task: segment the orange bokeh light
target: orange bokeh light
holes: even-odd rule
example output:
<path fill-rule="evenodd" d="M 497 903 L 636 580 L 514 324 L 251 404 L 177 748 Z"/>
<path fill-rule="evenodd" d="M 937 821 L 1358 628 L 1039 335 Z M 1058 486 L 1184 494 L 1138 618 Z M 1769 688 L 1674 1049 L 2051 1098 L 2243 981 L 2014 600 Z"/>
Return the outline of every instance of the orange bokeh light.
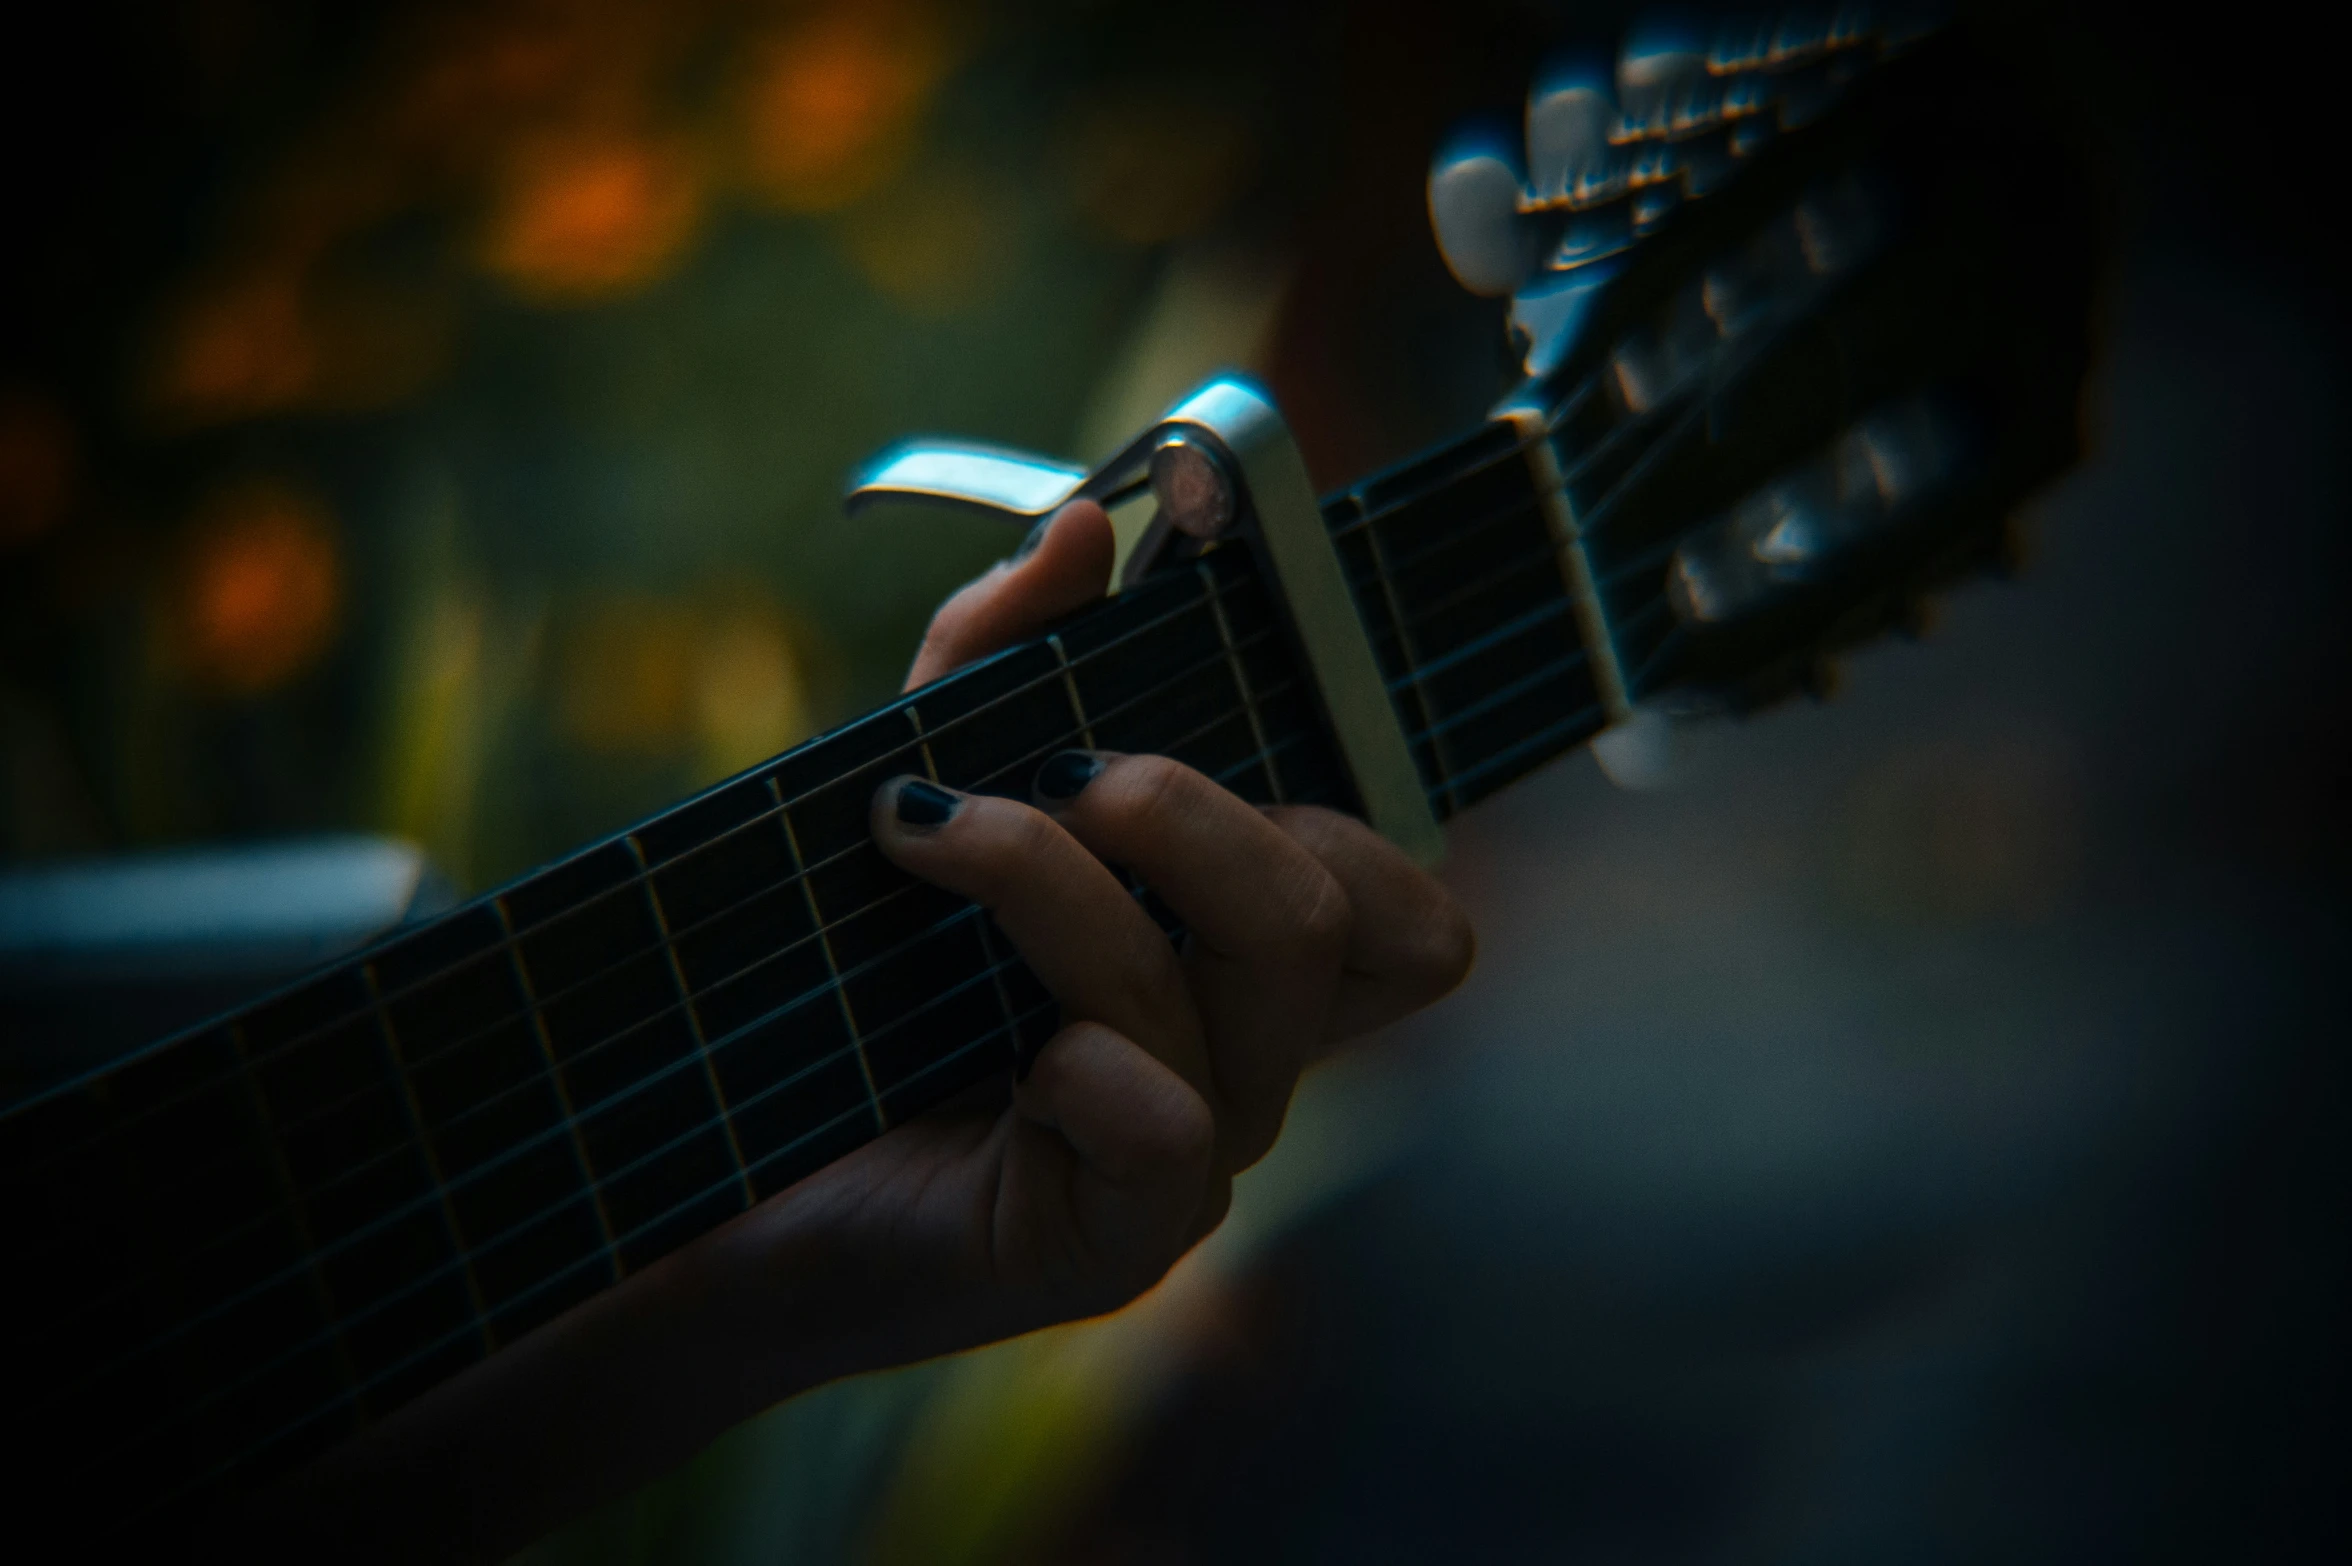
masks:
<path fill-rule="evenodd" d="M 261 274 L 200 294 L 180 318 L 166 346 L 157 379 L 158 401 L 170 412 L 199 421 L 239 418 L 298 406 L 310 390 L 317 371 L 317 346 L 305 317 L 299 276 L 290 272 Z"/>
<path fill-rule="evenodd" d="M 894 6 L 840 6 L 821 13 L 771 41 L 757 56 L 747 97 L 746 156 L 749 181 L 772 200 L 794 211 L 819 211 L 846 205 L 895 172 L 910 151 L 916 120 L 944 70 L 946 53 L 938 24 L 926 11 Z"/>
<path fill-rule="evenodd" d="M 235 694 L 252 694 L 275 688 L 309 667 L 334 639 L 341 602 L 341 567 L 333 530 L 323 507 L 305 493 L 278 482 L 255 482 L 222 493 L 198 515 L 181 595 L 182 646 L 188 671 L 201 682 Z"/>
<path fill-rule="evenodd" d="M 686 146 L 631 137 L 608 135 L 547 140 L 528 146 L 513 158 L 485 235 L 483 263 L 525 296 L 547 302 L 586 301 L 628 292 L 659 277 L 683 252 L 702 211 L 702 179 Z"/>
<path fill-rule="evenodd" d="M 46 400 L 24 393 L 0 393 L 0 550 L 34 541 L 59 523 L 70 502 L 75 476 L 76 454 L 73 428 L 63 414 Z"/>

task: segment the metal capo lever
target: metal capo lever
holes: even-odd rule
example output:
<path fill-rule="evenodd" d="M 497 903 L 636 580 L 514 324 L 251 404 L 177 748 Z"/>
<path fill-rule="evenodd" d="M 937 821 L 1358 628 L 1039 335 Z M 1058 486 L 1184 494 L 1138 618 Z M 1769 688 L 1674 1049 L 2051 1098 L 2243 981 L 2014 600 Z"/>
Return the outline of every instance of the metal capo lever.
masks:
<path fill-rule="evenodd" d="M 880 499 L 945 505 L 1031 528 L 1074 499 L 1093 500 L 1109 509 L 1149 487 L 1159 502 L 1159 513 L 1127 560 L 1120 585 L 1132 585 L 1187 539 L 1197 548 L 1231 528 L 1237 511 L 1230 469 L 1200 437 L 1205 433 L 1214 439 L 1219 387 L 1241 384 L 1220 379 L 1205 384 L 1094 471 L 1004 447 L 947 439 L 909 440 L 885 449 L 854 474 L 844 503 L 852 516 Z"/>
<path fill-rule="evenodd" d="M 907 442 L 886 449 L 855 475 L 845 501 L 851 514 L 885 498 L 947 505 L 1033 526 L 1073 499 L 1112 504 L 1150 486 L 1161 512 L 1129 561 L 1124 581 L 1131 584 L 1176 546 L 1201 546 L 1231 531 L 1252 548 L 1275 589 L 1368 821 L 1424 865 L 1442 857 L 1443 839 L 1296 444 L 1269 397 L 1245 380 L 1221 376 L 1203 384 L 1094 471 L 981 444 L 935 440 Z"/>

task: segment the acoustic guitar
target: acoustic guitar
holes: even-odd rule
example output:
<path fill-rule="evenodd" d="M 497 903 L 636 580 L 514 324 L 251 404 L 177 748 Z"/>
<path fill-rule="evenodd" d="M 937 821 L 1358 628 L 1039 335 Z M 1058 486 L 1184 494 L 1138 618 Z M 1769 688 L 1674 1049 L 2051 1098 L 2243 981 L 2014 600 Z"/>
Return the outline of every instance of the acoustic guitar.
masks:
<path fill-rule="evenodd" d="M 2074 459 L 2097 252 L 2093 200 L 2061 126 L 1987 40 L 1961 30 L 1837 20 L 1663 40 L 1607 72 L 1564 70 L 1537 84 L 1524 137 L 1457 142 L 1432 169 L 1431 211 L 1447 261 L 1468 286 L 1509 297 L 1529 374 L 1488 421 L 1423 456 L 1319 498 L 1270 398 L 1241 379 L 1212 381 L 1096 470 L 941 442 L 885 452 L 852 491 L 1040 518 L 1071 497 L 1156 496 L 1160 513 L 1114 594 L 1041 638 L 991 657 L 248 1006 L 9 1106 L 0 1116 L 15 1326 L 7 1341 L 21 1517 L 67 1504 L 116 1526 L 168 1527 L 294 1467 L 603 1289 L 1035 1049 L 1057 1029 L 1058 1004 L 975 906 L 895 870 L 868 840 L 869 798 L 894 773 L 1025 798 L 1040 761 L 1068 745 L 1172 755 L 1249 799 L 1351 810 L 1426 861 L 1451 817 L 1580 745 L 1632 772 L 1661 725 L 1817 690 L 1832 653 L 1915 621 L 1923 596 L 2006 563 L 2011 509 Z"/>

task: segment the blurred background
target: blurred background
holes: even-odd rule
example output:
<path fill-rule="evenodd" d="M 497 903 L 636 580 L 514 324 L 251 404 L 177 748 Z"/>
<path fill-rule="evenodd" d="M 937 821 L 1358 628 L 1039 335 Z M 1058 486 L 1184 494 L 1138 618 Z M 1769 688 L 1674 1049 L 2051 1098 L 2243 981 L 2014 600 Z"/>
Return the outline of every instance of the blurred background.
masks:
<path fill-rule="evenodd" d="M 2347 809 L 2345 379 L 2331 84 L 2287 22 L 2082 5 L 1974 8 L 2080 107 L 2117 239 L 2081 468 L 2029 508 L 2038 553 L 2020 582 L 1957 593 L 1930 637 L 1858 655 L 1835 701 L 1690 735 L 1670 788 L 1627 796 L 1576 757 L 1461 822 L 1448 874 L 1480 920 L 1482 965 L 1458 998 L 1311 1078 L 1281 1150 L 1245 1181 L 1231 1225 L 1119 1317 L 804 1397 L 531 1553 L 554 1561 L 1590 1561 L 2336 1558 L 2343 1548 Z M 0 918 L 12 1077 L 115 1046 L 401 916 L 494 884 L 859 711 L 894 689 L 935 601 L 1013 544 L 987 524 L 913 511 L 839 515 L 849 467 L 904 432 L 959 433 L 1092 460 L 1213 368 L 1239 364 L 1271 381 L 1326 487 L 1466 426 L 1511 380 L 1498 306 L 1459 293 L 1428 242 L 1420 183 L 1435 139 L 1466 112 L 1513 112 L 1547 49 L 1613 40 L 1630 5 L 528 0 L 482 4 L 98 0 L 24 15 L 0 64 L 7 235 L 0 302 L 0 854 L 19 888 L 125 862 L 315 893 L 306 930 L 162 931 L 178 987 L 143 1008 L 22 996 L 38 938 Z"/>

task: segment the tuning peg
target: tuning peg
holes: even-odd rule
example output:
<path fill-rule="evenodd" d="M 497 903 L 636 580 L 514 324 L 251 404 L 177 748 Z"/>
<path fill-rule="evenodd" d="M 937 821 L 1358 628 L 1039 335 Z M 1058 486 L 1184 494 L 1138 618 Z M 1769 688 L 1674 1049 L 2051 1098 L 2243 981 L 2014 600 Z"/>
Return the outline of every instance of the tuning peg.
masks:
<path fill-rule="evenodd" d="M 1648 135 L 1661 135 L 1711 117 L 1715 106 L 1714 80 L 1707 70 L 1708 41 L 1695 24 L 1680 17 L 1661 15 L 1638 22 L 1628 31 L 1616 69 L 1618 97 L 1626 124 Z"/>
<path fill-rule="evenodd" d="M 1476 295 L 1497 296 L 1512 294 L 1537 268 L 1539 240 L 1534 224 L 1519 210 L 1526 177 L 1508 133 L 1494 125 L 1476 124 L 1457 132 L 1440 150 L 1432 164 L 1427 186 L 1432 229 L 1447 265 L 1462 286 Z"/>
<path fill-rule="evenodd" d="M 1526 144 L 1531 195 L 1537 202 L 1592 201 L 1611 195 L 1624 178 L 1624 159 L 1609 139 L 1620 118 L 1606 62 L 1581 54 L 1558 58 L 1546 67 L 1531 90 L 1526 111 Z"/>

